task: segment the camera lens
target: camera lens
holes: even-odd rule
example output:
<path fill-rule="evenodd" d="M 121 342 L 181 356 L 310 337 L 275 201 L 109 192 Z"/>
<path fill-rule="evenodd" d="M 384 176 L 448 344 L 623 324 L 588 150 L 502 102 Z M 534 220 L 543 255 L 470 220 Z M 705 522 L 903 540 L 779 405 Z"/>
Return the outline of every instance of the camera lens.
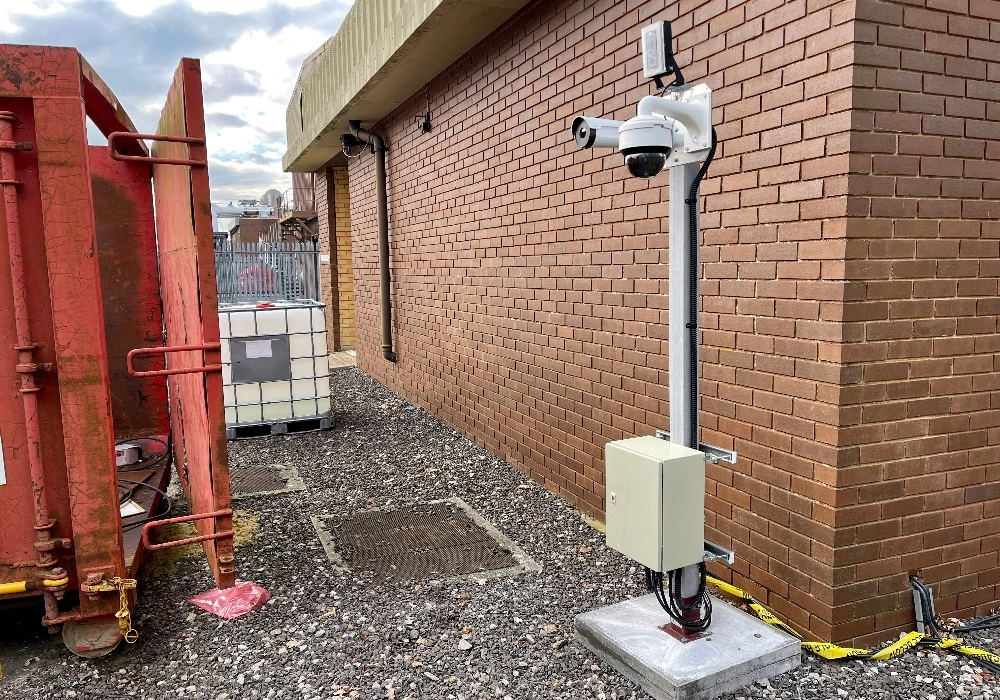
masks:
<path fill-rule="evenodd" d="M 647 179 L 654 177 L 660 173 L 665 166 L 668 154 L 660 152 L 636 152 L 625 155 L 625 163 L 630 173 L 635 177 Z"/>

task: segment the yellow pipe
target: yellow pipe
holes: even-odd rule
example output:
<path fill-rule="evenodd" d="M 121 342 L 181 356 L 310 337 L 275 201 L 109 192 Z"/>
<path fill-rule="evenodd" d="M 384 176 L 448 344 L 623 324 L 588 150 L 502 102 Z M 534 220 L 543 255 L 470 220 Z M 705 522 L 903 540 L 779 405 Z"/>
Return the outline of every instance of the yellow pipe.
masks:
<path fill-rule="evenodd" d="M 27 581 L 19 581 L 21 582 L 4 583 L 0 583 L 0 595 L 23 593 L 27 591 Z"/>
<path fill-rule="evenodd" d="M 20 582 L 0 583 L 0 595 L 4 595 L 22 593 L 38 588 L 38 584 L 30 584 L 26 581 L 18 581 Z M 47 588 L 52 587 L 59 587 L 68 585 L 69 581 L 69 577 L 65 577 L 57 580 L 51 580 L 47 579 L 42 581 L 42 586 Z"/>

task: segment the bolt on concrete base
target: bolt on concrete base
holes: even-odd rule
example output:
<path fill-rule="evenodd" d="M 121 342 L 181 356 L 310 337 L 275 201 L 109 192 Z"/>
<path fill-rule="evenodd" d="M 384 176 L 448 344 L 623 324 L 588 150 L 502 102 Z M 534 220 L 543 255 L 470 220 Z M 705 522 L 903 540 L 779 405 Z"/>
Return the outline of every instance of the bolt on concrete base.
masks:
<path fill-rule="evenodd" d="M 706 636 L 684 643 L 659 628 L 670 620 L 653 595 L 647 595 L 576 616 L 576 636 L 590 650 L 657 700 L 709 700 L 762 679 L 770 678 L 795 668 L 800 665 L 801 645 L 798 640 L 721 601 L 714 601 L 712 623 Z"/>

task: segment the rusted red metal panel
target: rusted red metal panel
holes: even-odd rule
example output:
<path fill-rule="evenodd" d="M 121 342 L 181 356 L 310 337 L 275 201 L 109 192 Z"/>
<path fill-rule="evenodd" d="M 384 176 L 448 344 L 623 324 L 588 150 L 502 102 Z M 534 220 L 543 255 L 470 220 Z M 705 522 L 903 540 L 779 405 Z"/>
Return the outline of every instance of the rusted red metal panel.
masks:
<path fill-rule="evenodd" d="M 154 193 L 160 256 L 161 285 L 167 346 L 219 344 L 219 330 L 208 173 L 204 166 L 153 164 Z M 169 376 L 171 418 L 177 466 L 194 514 L 227 511 L 230 499 L 221 373 L 212 372 Z M 156 141 L 151 153 L 155 158 L 207 162 L 200 62 L 183 58 L 175 74 L 156 133 L 162 136 L 184 138 L 188 143 Z M 231 535 L 204 540 L 204 549 L 219 587 L 231 587 L 235 581 Z M 196 367 L 221 364 L 219 349 L 172 353 L 167 361 L 170 368 Z M 231 515 L 195 521 L 201 536 L 215 535 L 233 530 Z"/>
<path fill-rule="evenodd" d="M 76 77 L 76 94 L 70 99 L 48 93 L 36 95 L 33 100 L 44 235 L 63 431 L 66 444 L 65 458 L 71 511 L 74 563 L 79 580 L 125 576 L 121 531 L 118 517 L 118 493 L 103 307 L 97 251 L 98 247 L 91 184 L 79 53 L 53 52 L 53 58 L 44 65 L 44 74 L 66 83 Z M 107 595 L 80 598 L 80 613 L 85 616 L 115 613 L 119 602 Z"/>
<path fill-rule="evenodd" d="M 14 160 L 0 159 L 8 183 L 4 185 L 4 228 L 9 274 L 0 313 L 7 316 L 0 329 L 0 354 L 19 344 L 14 371 L 22 378 L 17 404 L 25 405 L 20 422 L 4 400 L 4 414 L 5 450 L 12 490 L 0 485 L 0 500 L 7 522 L 20 527 L 20 534 L 7 531 L 2 539 L 7 567 L 0 567 L 0 576 L 36 582 L 46 569 L 67 568 L 71 586 L 91 574 L 110 578 L 124 573 L 118 503 L 108 371 L 94 214 L 86 140 L 86 123 L 80 55 L 73 49 L 3 45 L 0 49 L 0 103 L 13 115 L 3 121 L 10 131 L 3 140 L 30 144 L 30 150 L 7 150 Z M 75 617 L 113 621 L 119 602 L 112 596 L 83 597 Z M 28 561 L 36 560 L 30 576 L 16 550 L 22 550 L 33 523 L 35 532 Z M 47 620 L 59 617 L 54 594 L 45 595 Z M 25 307 L 30 321 L 28 330 L 18 330 L 17 317 Z M 0 373 L 9 374 L 11 357 L 7 355 Z M 24 480 L 30 473 L 30 489 L 25 499 Z"/>
<path fill-rule="evenodd" d="M 106 334 L 115 437 L 119 440 L 141 436 L 160 436 L 169 434 L 166 381 L 159 377 L 137 378 L 129 375 L 126 359 L 130 350 L 161 345 L 163 327 L 150 166 L 113 160 L 105 147 L 92 146 L 88 149 L 97 229 L 98 255 Z M 147 369 L 163 368 L 163 356 L 153 356 L 148 362 Z"/>
<path fill-rule="evenodd" d="M 41 390 L 36 395 L 40 435 L 45 436 L 39 445 L 49 519 L 56 520 L 51 535 L 61 540 L 71 535 L 61 413 L 59 399 L 48 283 L 37 153 L 25 150 L 12 152 L 16 176 L 21 184 L 16 187 L 16 206 L 18 210 L 27 309 L 32 340 L 39 345 L 34 352 L 35 363 L 50 370 L 36 373 L 35 380 Z M 33 499 L 26 426 L 17 368 L 18 360 L 13 299 L 7 208 L 10 204 L 0 200 L 0 442 L 3 452 L 4 472 L 0 485 L 0 582 L 35 581 L 42 578 L 36 564 Z M 17 141 L 32 143 L 36 141 L 32 99 L 3 97 L 16 91 L 0 70 L 0 111 L 13 113 L 17 117 L 11 133 Z"/>
<path fill-rule="evenodd" d="M 132 122 L 114 94 L 84 58 L 81 55 L 80 59 L 83 84 L 83 92 L 87 115 L 99 130 L 106 136 L 113 132 L 120 131 L 133 132 L 137 131 Z M 133 141 L 126 145 L 126 153 L 135 156 L 148 155 L 148 150 L 142 141 Z"/>

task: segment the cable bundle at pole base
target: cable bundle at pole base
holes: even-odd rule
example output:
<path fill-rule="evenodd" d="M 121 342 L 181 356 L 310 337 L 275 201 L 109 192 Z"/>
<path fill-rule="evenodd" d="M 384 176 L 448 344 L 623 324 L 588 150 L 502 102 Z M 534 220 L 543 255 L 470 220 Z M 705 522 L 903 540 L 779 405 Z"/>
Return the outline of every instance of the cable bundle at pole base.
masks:
<path fill-rule="evenodd" d="M 743 603 L 761 620 L 788 633 L 801 641 L 802 648 L 822 658 L 830 660 L 889 660 L 900 656 L 918 646 L 930 647 L 945 650 L 971 658 L 991 673 L 1000 676 L 1000 656 L 984 650 L 965 645 L 961 639 L 941 637 L 919 632 L 910 632 L 895 642 L 881 649 L 874 651 L 866 649 L 839 646 L 831 643 L 807 641 L 794 629 L 776 617 L 754 598 L 738 587 L 708 575 L 707 582 L 729 596 Z"/>
<path fill-rule="evenodd" d="M 687 633 L 695 633 L 707 630 L 711 623 L 712 615 L 712 602 L 707 590 L 707 572 L 704 562 L 698 565 L 700 578 L 698 590 L 690 601 L 685 601 L 681 593 L 681 570 L 667 571 L 667 586 L 664 586 L 664 573 L 645 568 L 646 589 L 655 594 L 660 605 L 673 621 Z"/>

